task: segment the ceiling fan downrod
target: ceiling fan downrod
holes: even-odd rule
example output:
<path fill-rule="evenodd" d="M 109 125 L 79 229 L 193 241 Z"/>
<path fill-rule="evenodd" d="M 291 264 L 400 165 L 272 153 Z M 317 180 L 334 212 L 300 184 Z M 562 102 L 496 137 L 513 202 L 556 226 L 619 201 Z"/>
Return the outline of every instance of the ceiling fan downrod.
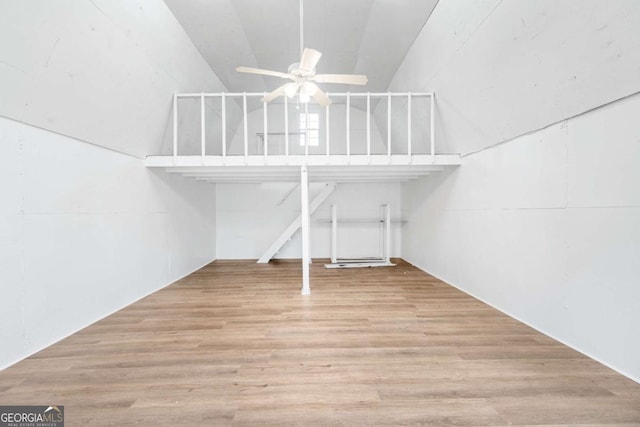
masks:
<path fill-rule="evenodd" d="M 300 0 L 300 5 L 299 9 L 300 13 L 300 18 L 299 16 L 300 23 L 299 27 L 300 33 L 300 57 L 302 57 L 304 46 L 304 29 L 303 8 L 303 0 Z"/>
<path fill-rule="evenodd" d="M 284 84 L 262 97 L 263 102 L 270 102 L 281 96 L 293 97 L 297 95 L 297 102 L 306 104 L 312 99 L 323 107 L 332 104 L 329 96 L 318 87 L 315 83 L 328 83 L 354 85 L 364 85 L 368 82 L 366 75 L 341 74 L 316 74 L 316 66 L 321 57 L 322 53 L 314 49 L 304 48 L 304 0 L 299 0 L 300 8 L 300 61 L 291 65 L 286 73 L 264 69 L 240 66 L 235 69 L 239 72 L 257 74 L 287 79 L 293 81 Z"/>

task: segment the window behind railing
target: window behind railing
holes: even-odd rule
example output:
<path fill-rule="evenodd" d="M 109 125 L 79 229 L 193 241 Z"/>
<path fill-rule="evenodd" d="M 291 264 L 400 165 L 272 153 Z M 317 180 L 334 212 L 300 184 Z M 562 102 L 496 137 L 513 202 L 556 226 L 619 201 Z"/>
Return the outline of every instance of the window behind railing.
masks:
<path fill-rule="evenodd" d="M 300 136 L 299 145 L 303 147 L 307 145 L 310 147 L 315 147 L 319 146 L 320 134 L 320 121 L 318 113 L 303 113 L 299 113 L 299 120 Z"/>

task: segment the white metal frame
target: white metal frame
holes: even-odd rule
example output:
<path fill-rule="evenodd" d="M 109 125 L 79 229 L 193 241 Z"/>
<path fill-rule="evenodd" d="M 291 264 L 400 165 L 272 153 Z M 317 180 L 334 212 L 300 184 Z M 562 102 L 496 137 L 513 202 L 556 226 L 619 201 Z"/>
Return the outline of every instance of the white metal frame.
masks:
<path fill-rule="evenodd" d="M 382 210 L 382 217 L 378 219 L 354 219 L 338 220 L 336 204 L 331 206 L 331 241 L 331 264 L 325 264 L 325 268 L 354 268 L 365 267 L 396 266 L 390 261 L 391 247 L 391 211 L 389 203 L 381 206 Z M 381 224 L 382 232 L 382 256 L 379 258 L 343 259 L 338 257 L 338 222 L 376 222 Z"/>

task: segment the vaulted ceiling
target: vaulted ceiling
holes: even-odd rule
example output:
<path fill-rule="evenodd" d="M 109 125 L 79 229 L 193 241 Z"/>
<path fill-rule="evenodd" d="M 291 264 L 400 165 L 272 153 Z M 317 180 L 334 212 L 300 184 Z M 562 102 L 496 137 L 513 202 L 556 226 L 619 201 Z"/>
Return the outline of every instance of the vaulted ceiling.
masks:
<path fill-rule="evenodd" d="M 280 84 L 278 78 L 236 73 L 235 67 L 240 65 L 284 71 L 300 58 L 300 9 L 299 0 L 164 0 L 205 59 L 229 91 L 270 91 Z M 367 74 L 370 83 L 364 88 L 352 88 L 336 85 L 323 85 L 328 91 L 384 91 L 437 3 L 437 0 L 304 0 L 304 45 L 322 51 L 323 55 L 317 68 L 319 73 L 346 73 Z"/>
<path fill-rule="evenodd" d="M 640 1 L 632 0 L 522 0 L 305 0 L 305 45 L 325 53 L 317 68 L 320 73 L 366 73 L 370 79 L 368 87 L 323 86 L 328 91 L 433 91 L 436 95 L 436 139 L 439 152 L 464 154 L 481 150 L 640 91 Z M 267 91 L 282 83 L 276 78 L 236 73 L 235 67 L 241 65 L 284 70 L 299 57 L 299 0 L 180 0 L 115 2 L 111 0 L 55 1 L 0 1 L 0 115 L 113 150 L 139 157 L 163 153 L 172 143 L 172 94 L 188 92 Z M 240 122 L 241 108 L 229 102 L 227 116 L 230 125 Z M 375 120 L 384 125 L 386 116 Z"/>

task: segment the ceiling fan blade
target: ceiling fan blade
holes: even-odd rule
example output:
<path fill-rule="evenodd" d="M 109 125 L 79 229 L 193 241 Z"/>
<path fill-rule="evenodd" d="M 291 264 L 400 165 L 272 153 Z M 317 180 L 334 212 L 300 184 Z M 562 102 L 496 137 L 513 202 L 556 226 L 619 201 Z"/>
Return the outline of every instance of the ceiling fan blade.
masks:
<path fill-rule="evenodd" d="M 313 99 L 320 105 L 324 107 L 325 107 L 330 104 L 331 104 L 331 101 L 326 93 L 319 89 L 318 88 L 313 96 Z"/>
<path fill-rule="evenodd" d="M 305 48 L 302 55 L 299 65 L 299 69 L 309 72 L 313 71 L 322 55 L 322 53 L 316 50 L 308 48 Z"/>
<path fill-rule="evenodd" d="M 367 84 L 368 80 L 366 75 L 340 74 L 320 74 L 313 77 L 312 80 L 322 83 L 335 83 L 342 84 L 359 85 L 363 85 Z"/>
<path fill-rule="evenodd" d="M 284 95 L 285 93 L 285 87 L 290 83 L 288 83 L 279 87 L 273 91 L 265 95 L 261 100 L 263 102 L 267 102 L 267 103 L 272 101 L 278 97 Z"/>
<path fill-rule="evenodd" d="M 274 71 L 268 70 L 249 67 L 240 66 L 236 68 L 236 71 L 246 73 L 258 74 L 263 75 L 278 77 L 282 78 L 291 79 L 292 78 L 291 74 Z"/>

